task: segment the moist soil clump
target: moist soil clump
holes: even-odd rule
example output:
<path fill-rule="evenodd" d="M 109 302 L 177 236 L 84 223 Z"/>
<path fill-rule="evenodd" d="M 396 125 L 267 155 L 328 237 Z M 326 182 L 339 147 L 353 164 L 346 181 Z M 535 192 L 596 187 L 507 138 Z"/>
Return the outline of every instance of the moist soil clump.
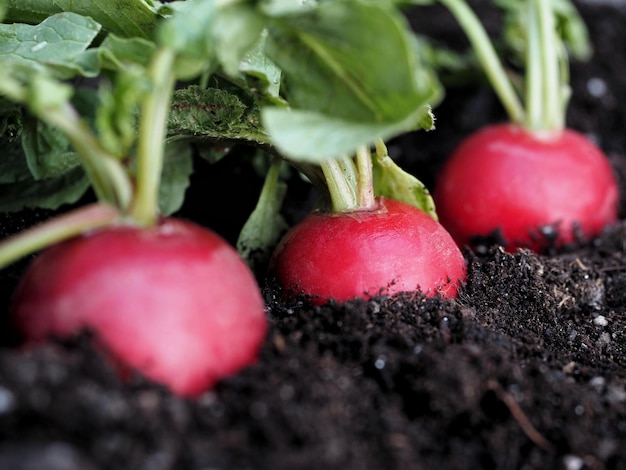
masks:
<path fill-rule="evenodd" d="M 57 341 L 28 351 L 17 348 L 7 315 L 11 294 L 30 258 L 0 272 L 2 331 L 0 338 L 0 469 L 92 470 L 319 469 L 545 469 L 586 470 L 626 468 L 626 307 L 626 223 L 623 203 L 620 220 L 596 239 L 539 255 L 523 249 L 510 254 L 489 242 L 466 254 L 469 277 L 458 299 L 425 298 L 418 294 L 312 307 L 304 298 L 286 303 L 272 282 L 263 283 L 270 326 L 258 362 L 196 399 L 181 399 L 137 374 L 124 383 L 86 334 L 71 341 Z M 626 7 L 592 2 L 577 4 L 589 28 L 596 53 L 589 62 L 572 64 L 572 100 L 567 114 L 570 126 L 593 136 L 610 157 L 621 185 L 622 195 L 626 195 L 625 95 L 626 57 L 617 52 L 626 41 Z M 392 155 L 429 185 L 442 160 L 465 135 L 484 123 L 504 118 L 501 107 L 483 82 L 468 82 L 451 86 L 443 103 L 436 110 L 437 130 L 398 138 L 388 146 Z M 446 44 L 463 47 L 463 36 L 447 13 L 433 6 L 430 17 L 423 10 L 410 18 L 416 29 L 432 27 Z M 1 216 L 2 237 L 51 216 L 50 211 L 28 211 Z M 198 165 L 195 178 L 220 180 L 220 167 Z M 181 214 L 199 218 L 193 190 Z M 260 182 L 251 174 L 251 187 L 258 189 Z M 223 232 L 237 234 L 231 225 Z M 310 199 L 300 193 L 302 205 Z"/>

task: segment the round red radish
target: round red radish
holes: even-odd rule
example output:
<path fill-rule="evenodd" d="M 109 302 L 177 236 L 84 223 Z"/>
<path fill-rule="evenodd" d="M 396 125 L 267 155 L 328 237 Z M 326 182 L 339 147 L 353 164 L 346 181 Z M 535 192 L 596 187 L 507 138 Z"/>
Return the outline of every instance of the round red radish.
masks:
<path fill-rule="evenodd" d="M 69 337 L 85 329 L 92 331 L 96 340 L 113 359 L 182 395 L 193 396 L 211 387 L 220 379 L 235 373 L 255 360 L 267 328 L 264 302 L 255 278 L 234 248 L 214 233 L 189 222 L 167 218 L 151 229 L 126 226 L 112 227 L 64 242 L 43 252 L 27 271 L 16 292 L 11 312 L 27 343 L 40 342 L 50 337 Z"/>
<path fill-rule="evenodd" d="M 596 236 L 605 227 L 616 220 L 619 200 L 618 185 L 611 166 L 603 152 L 581 133 L 567 129 L 555 134 L 533 133 L 513 124 L 500 124 L 487 127 L 463 141 L 445 164 L 438 178 L 433 195 L 440 220 L 459 245 L 471 245 L 475 236 L 491 236 L 497 229 L 505 242 L 505 247 L 510 251 L 522 246 L 541 252 L 548 240 L 542 234 L 553 234 L 552 241 L 557 246 L 574 241 L 578 229 L 586 237 Z"/>
<path fill-rule="evenodd" d="M 438 293 L 445 297 L 456 297 L 466 274 L 466 264 L 461 252 L 445 229 L 428 214 L 408 204 L 394 200 L 377 198 L 377 209 L 338 213 L 316 211 L 310 214 L 298 224 L 291 228 L 278 245 L 270 262 L 269 271 L 290 295 L 306 294 L 318 305 L 332 299 L 344 301 L 360 297 L 369 298 L 381 294 L 392 295 L 397 293 L 420 290 L 427 295 L 433 296 Z"/>

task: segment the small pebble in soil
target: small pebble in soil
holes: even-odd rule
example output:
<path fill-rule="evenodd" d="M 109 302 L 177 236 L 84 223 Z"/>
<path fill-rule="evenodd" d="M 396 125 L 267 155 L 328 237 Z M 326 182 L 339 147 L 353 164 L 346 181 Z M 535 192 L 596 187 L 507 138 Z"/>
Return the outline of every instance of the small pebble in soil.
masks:
<path fill-rule="evenodd" d="M 594 325 L 604 327 L 608 325 L 608 321 L 604 316 L 600 315 L 596 316 L 593 321 Z"/>
<path fill-rule="evenodd" d="M 15 405 L 15 397 L 13 393 L 8 389 L 0 386 L 0 415 L 10 413 L 13 409 Z"/>
<path fill-rule="evenodd" d="M 565 470 L 581 470 L 583 469 L 585 465 L 584 460 L 577 456 L 571 455 L 567 455 L 564 459 L 564 464 Z"/>
<path fill-rule="evenodd" d="M 588 80 L 587 85 L 587 89 L 590 95 L 596 98 L 599 98 L 605 95 L 607 91 L 607 86 L 605 81 L 597 77 L 593 77 Z"/>
<path fill-rule="evenodd" d="M 595 377 L 594 377 L 590 380 L 589 384 L 599 392 L 600 392 L 604 389 L 606 382 L 606 381 L 603 377 L 597 376 Z"/>

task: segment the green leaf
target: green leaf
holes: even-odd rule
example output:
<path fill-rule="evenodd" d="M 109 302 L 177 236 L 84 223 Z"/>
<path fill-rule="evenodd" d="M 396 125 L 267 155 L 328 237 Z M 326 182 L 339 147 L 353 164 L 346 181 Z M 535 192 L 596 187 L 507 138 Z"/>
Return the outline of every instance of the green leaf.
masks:
<path fill-rule="evenodd" d="M 398 166 L 382 147 L 377 145 L 377 151 L 373 159 L 373 174 L 375 194 L 404 202 L 420 209 L 427 213 L 436 220 L 438 219 L 433 198 L 425 185 L 414 176 L 408 173 Z"/>
<path fill-rule="evenodd" d="M 385 123 L 350 121 L 314 112 L 273 107 L 269 107 L 262 110 L 262 121 L 270 136 L 272 142 L 285 157 L 297 161 L 318 164 L 341 155 L 354 153 L 355 149 L 362 145 L 373 145 L 378 139 L 387 140 L 403 132 L 424 127 L 430 129 L 433 121 L 429 106 L 424 105 L 406 118 L 395 122 Z"/>
<path fill-rule="evenodd" d="M 128 156 L 137 139 L 137 130 L 138 112 L 141 101 L 147 94 L 150 87 L 149 81 L 144 70 L 138 67 L 128 67 L 119 71 L 113 78 L 113 83 L 109 85 L 103 83 L 98 91 L 98 106 L 96 106 L 96 126 L 101 144 L 110 154 L 122 159 Z"/>
<path fill-rule="evenodd" d="M 267 143 L 267 138 L 260 126 L 258 109 L 247 106 L 234 94 L 223 89 L 215 88 L 202 89 L 198 86 L 191 86 L 187 88 L 177 90 L 174 94 L 168 122 L 168 132 L 170 136 L 183 136 L 204 139 L 210 138 L 232 140 L 239 140 L 251 142 Z"/>
<path fill-rule="evenodd" d="M 19 211 L 28 208 L 35 208 L 58 209 L 61 205 L 78 201 L 85 193 L 90 186 L 89 182 L 80 166 L 59 176 L 38 181 L 31 180 L 5 184 L 0 184 L 0 211 L 7 212 Z"/>
<path fill-rule="evenodd" d="M 200 141 L 196 143 L 195 148 L 199 156 L 211 164 L 216 163 L 231 153 L 233 149 L 232 143 L 215 141 Z"/>
<path fill-rule="evenodd" d="M 283 72 L 286 98 L 292 107 L 313 112 L 349 122 L 376 123 L 390 123 L 402 121 L 429 102 L 434 94 L 433 83 L 415 74 L 419 70 L 411 31 L 404 17 L 386 1 L 374 2 L 362 0 L 322 2 L 317 8 L 302 8 L 300 12 L 274 18 L 268 27 L 267 54 Z"/>
<path fill-rule="evenodd" d="M 441 88 L 434 73 L 420 63 L 416 41 L 406 21 L 390 2 L 372 2 L 364 0 L 322 2 L 317 7 L 305 8 L 274 18 L 268 28 L 267 55 L 281 68 L 285 95 L 291 109 L 268 107 L 262 110 L 262 122 L 279 151 L 288 158 L 302 162 L 320 163 L 343 154 L 353 154 L 359 146 L 372 144 L 379 139 L 386 140 L 398 134 L 412 130 L 431 127 L 428 104 L 441 97 Z"/>
<path fill-rule="evenodd" d="M 569 0 L 551 0 L 555 18 L 557 36 L 563 45 L 571 54 L 575 58 L 579 60 L 588 60 L 592 53 L 592 47 L 586 26 L 574 4 Z M 525 63 L 528 44 L 527 30 L 528 16 L 526 3 L 518 0 L 494 0 L 496 4 L 504 13 L 503 37 L 506 43 L 516 54 L 519 61 Z"/>
<path fill-rule="evenodd" d="M 58 78 L 70 78 L 76 75 L 94 76 L 99 72 L 97 61 L 89 54 L 85 55 L 85 51 L 95 38 L 100 30 L 100 25 L 90 18 L 71 13 L 55 14 L 46 19 L 40 24 L 34 26 L 25 24 L 0 24 L 0 56 L 5 60 L 27 63 L 40 68 L 47 68 L 53 71 Z"/>
<path fill-rule="evenodd" d="M 435 129 L 435 117 L 433 113 L 430 105 L 426 105 L 421 111 L 423 111 L 419 118 L 418 124 L 416 128 L 419 129 L 429 131 Z"/>
<path fill-rule="evenodd" d="M 35 113 L 41 112 L 46 109 L 57 108 L 64 105 L 70 98 L 72 94 L 72 86 L 54 79 L 48 74 L 36 67 L 31 63 L 6 60 L 0 55 L 0 96 L 4 96 L 12 102 L 25 105 Z"/>
<path fill-rule="evenodd" d="M 262 0 L 260 3 L 264 13 L 271 16 L 279 16 L 294 13 L 301 13 L 305 7 L 313 7 L 317 4 L 317 0 Z"/>
<path fill-rule="evenodd" d="M 22 126 L 21 117 L 18 112 L 12 111 L 0 117 L 0 147 L 2 150 L 0 160 L 0 184 L 16 182 L 26 180 L 32 177 L 25 158 L 21 140 Z"/>
<path fill-rule="evenodd" d="M 74 89 L 69 85 L 54 79 L 42 72 L 30 70 L 24 63 L 4 62 L 0 68 L 0 93 L 18 103 L 26 105 L 31 112 L 40 119 L 56 127 L 66 135 L 81 158 L 82 166 L 87 172 L 98 198 L 111 202 L 123 208 L 131 201 L 131 186 L 122 164 L 105 151 L 91 130 L 89 124 L 80 114 L 69 100 Z"/>
<path fill-rule="evenodd" d="M 3 21 L 5 17 L 8 7 L 7 0 L 0 0 L 0 21 Z"/>
<path fill-rule="evenodd" d="M 273 104 L 284 104 L 282 98 L 279 97 L 282 72 L 273 61 L 269 58 L 265 52 L 265 44 L 267 35 L 265 30 L 261 35 L 258 42 L 243 56 L 239 65 L 239 70 L 243 76 L 243 80 L 239 80 L 235 77 L 230 78 L 234 83 L 246 88 L 254 94 L 259 102 L 267 102 Z"/>
<path fill-rule="evenodd" d="M 265 181 L 255 208 L 242 228 L 236 244 L 237 249 L 253 271 L 257 270 L 261 266 L 265 266 L 271 255 L 272 250 L 288 227 L 287 223 L 281 215 L 280 212 L 287 188 L 286 184 L 280 181 L 281 160 L 276 158 L 266 175 Z"/>
<path fill-rule="evenodd" d="M 71 12 L 90 17 L 103 26 L 105 30 L 126 37 L 137 37 L 150 38 L 158 21 L 162 16 L 158 7 L 159 3 L 151 0 L 53 0 L 8 0 L 7 22 L 29 23 L 36 24 L 60 12 Z"/>
<path fill-rule="evenodd" d="M 156 39 L 159 46 L 173 49 L 177 54 L 175 69 L 176 76 L 182 80 L 188 80 L 197 76 L 202 73 L 213 70 L 216 65 L 216 55 L 214 42 L 211 36 L 210 27 L 215 15 L 216 8 L 216 2 L 200 0 L 188 0 L 178 5 L 173 15 L 162 22 L 156 32 Z"/>
<path fill-rule="evenodd" d="M 592 54 L 592 46 L 586 24 L 574 4 L 568 0 L 553 0 L 555 14 L 555 18 L 558 35 L 563 41 L 573 58 L 584 61 L 588 60 Z"/>
<path fill-rule="evenodd" d="M 232 78 L 238 78 L 240 74 L 240 65 L 245 56 L 258 43 L 266 23 L 266 18 L 252 2 L 212 2 L 201 0 L 189 0 L 175 8 L 175 13 L 162 24 L 158 31 L 158 44 L 174 49 L 177 53 L 176 73 L 179 78 L 189 80 L 202 73 L 208 73 L 220 68 L 224 73 Z"/>
<path fill-rule="evenodd" d="M 217 58 L 226 74 L 232 77 L 239 75 L 240 64 L 244 56 L 258 40 L 265 26 L 265 18 L 257 12 L 256 8 L 250 5 L 242 4 L 233 4 L 220 9 L 210 27 L 216 47 Z"/>
<path fill-rule="evenodd" d="M 2 146 L 2 157 L 0 160 L 0 184 L 13 183 L 25 180 L 32 177 L 25 158 L 23 149 L 19 140 L 7 141 L 3 135 L 0 139 L 0 146 Z"/>
<path fill-rule="evenodd" d="M 193 165 L 191 148 L 189 144 L 185 142 L 168 142 L 165 149 L 163 172 L 159 189 L 159 205 L 160 213 L 164 215 L 170 215 L 179 210 L 184 201 L 185 193 L 189 185 L 189 179 L 193 169 Z"/>
<path fill-rule="evenodd" d="M 124 38 L 110 33 L 99 46 L 98 49 L 99 59 L 103 68 L 119 71 L 131 67 L 140 66 L 144 68 L 148 66 L 150 60 L 156 48 L 154 43 L 141 38 Z"/>
<path fill-rule="evenodd" d="M 39 120 L 32 118 L 24 119 L 22 134 L 22 144 L 27 163 L 33 178 L 37 180 L 52 178 L 63 174 L 80 165 L 80 161 L 76 153 L 71 151 L 68 139 L 57 130 Z"/>
<path fill-rule="evenodd" d="M 415 48 L 420 59 L 420 63 L 426 64 L 428 69 L 434 71 L 437 75 L 442 84 L 448 84 L 454 81 L 455 83 L 467 81 L 468 77 L 474 78 L 477 73 L 480 72 L 480 66 L 472 50 L 468 50 L 460 52 L 455 51 L 427 37 L 415 34 L 414 38 L 415 44 Z M 431 106 L 437 106 L 439 99 L 430 101 Z M 442 88 L 438 95 L 442 98 L 446 90 Z"/>

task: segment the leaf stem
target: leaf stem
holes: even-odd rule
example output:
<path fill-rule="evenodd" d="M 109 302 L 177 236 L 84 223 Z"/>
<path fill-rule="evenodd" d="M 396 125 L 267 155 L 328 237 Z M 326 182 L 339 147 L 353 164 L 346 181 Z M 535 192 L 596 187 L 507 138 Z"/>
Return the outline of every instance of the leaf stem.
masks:
<path fill-rule="evenodd" d="M 357 183 L 359 204 L 360 208 L 373 208 L 375 205 L 375 200 L 373 182 L 372 157 L 371 149 L 367 146 L 360 146 L 357 150 L 355 158 L 358 176 L 358 185 Z"/>
<path fill-rule="evenodd" d="M 505 70 L 483 25 L 475 14 L 464 0 L 440 0 L 455 17 L 465 32 L 493 88 L 507 112 L 511 121 L 522 125 L 525 120 L 525 111 L 522 103 L 517 95 L 511 82 L 507 75 Z"/>
<path fill-rule="evenodd" d="M 35 116 L 60 130 L 68 139 L 81 160 L 82 165 L 99 200 L 113 204 L 121 210 L 126 210 L 132 199 L 132 186 L 125 170 L 119 160 L 105 150 L 85 122 L 76 111 L 69 100 L 69 92 L 65 98 L 46 100 L 46 93 L 48 89 L 46 80 L 37 76 L 32 79 L 32 83 L 28 84 L 19 81 L 7 73 L 0 77 L 2 83 L 1 94 L 7 96 L 12 100 L 26 105 Z M 43 99 L 36 95 L 43 92 Z"/>
<path fill-rule="evenodd" d="M 102 148 L 99 142 L 73 108 L 70 103 L 65 103 L 62 107 L 42 108 L 38 113 L 40 118 L 59 129 L 67 137 L 81 159 L 82 164 L 99 200 L 113 204 L 121 210 L 127 209 L 132 199 L 132 186 L 125 170 L 119 161 Z"/>
<path fill-rule="evenodd" d="M 541 49 L 541 44 L 538 20 L 534 0 L 527 2 L 527 15 L 528 20 L 526 28 L 527 32 L 526 66 L 525 75 L 526 99 L 526 107 L 527 113 L 525 125 L 528 129 L 537 130 L 543 128 L 543 120 L 545 103 L 544 98 L 544 87 L 542 87 L 542 75 L 543 59 Z"/>
<path fill-rule="evenodd" d="M 563 127 L 564 117 L 562 117 L 560 102 L 561 97 L 560 88 L 560 80 L 558 56 L 556 46 L 559 40 L 556 36 L 554 14 L 552 1 L 544 0 L 529 0 L 533 4 L 537 16 L 539 27 L 539 33 L 543 74 L 542 79 L 543 97 L 545 104 L 545 112 L 543 124 L 543 129 L 548 130 L 557 130 Z"/>
<path fill-rule="evenodd" d="M 167 128 L 167 117 L 175 83 L 175 76 L 173 70 L 175 55 L 173 49 L 165 48 L 158 50 L 153 58 L 149 71 L 152 84 L 151 92 L 142 105 L 141 110 L 137 151 L 137 173 L 135 198 L 132 214 L 137 222 L 146 226 L 154 224 L 158 215 L 158 194 L 164 156 L 164 144 Z"/>
<path fill-rule="evenodd" d="M 340 159 L 332 159 L 320 164 L 323 173 L 325 177 L 331 200 L 332 206 L 334 212 L 344 212 L 354 210 L 359 208 L 359 201 L 357 195 L 355 186 L 356 182 L 354 164 L 349 157 L 344 157 Z"/>
<path fill-rule="evenodd" d="M 97 203 L 82 207 L 76 210 L 54 218 L 21 232 L 14 236 L 0 242 L 0 269 L 5 267 L 23 257 L 56 243 L 82 234 L 87 231 L 110 226 L 115 222 L 121 220 L 121 214 L 115 207 L 102 203 Z"/>

